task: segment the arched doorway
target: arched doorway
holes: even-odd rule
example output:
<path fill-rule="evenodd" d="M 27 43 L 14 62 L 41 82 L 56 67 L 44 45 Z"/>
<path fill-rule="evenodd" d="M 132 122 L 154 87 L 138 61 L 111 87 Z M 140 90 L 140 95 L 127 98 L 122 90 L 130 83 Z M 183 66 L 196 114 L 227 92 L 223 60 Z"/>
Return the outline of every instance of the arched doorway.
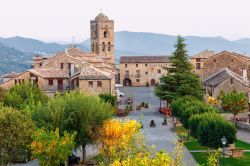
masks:
<path fill-rule="evenodd" d="M 151 86 L 155 86 L 156 82 L 155 83 L 155 79 L 151 79 Z"/>
<path fill-rule="evenodd" d="M 125 78 L 123 81 L 123 85 L 126 86 L 132 86 L 132 83 L 130 79 L 129 78 Z"/>

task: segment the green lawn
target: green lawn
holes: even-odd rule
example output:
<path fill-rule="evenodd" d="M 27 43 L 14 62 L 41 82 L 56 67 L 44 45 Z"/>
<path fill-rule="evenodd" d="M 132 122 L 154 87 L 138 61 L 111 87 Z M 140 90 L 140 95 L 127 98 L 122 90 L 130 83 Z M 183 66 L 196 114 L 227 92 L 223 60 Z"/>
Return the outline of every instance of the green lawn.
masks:
<path fill-rule="evenodd" d="M 196 139 L 192 139 L 194 140 L 184 142 L 184 144 L 187 148 L 189 150 L 207 150 L 208 148 L 204 146 L 201 146 Z"/>
<path fill-rule="evenodd" d="M 250 144 L 247 143 L 240 140 L 236 140 L 235 146 L 238 148 L 248 150 L 250 150 Z M 250 165 L 250 164 L 249 163 L 249 165 Z"/>
<path fill-rule="evenodd" d="M 247 153 L 244 153 L 243 158 L 225 158 L 225 166 L 249 166 L 250 164 L 250 154 L 249 152 L 245 152 Z M 195 153 L 191 153 L 195 159 L 199 164 L 205 164 L 206 162 L 207 157 L 207 153 L 197 152 Z M 220 158 L 220 162 L 222 166 L 223 158 Z"/>

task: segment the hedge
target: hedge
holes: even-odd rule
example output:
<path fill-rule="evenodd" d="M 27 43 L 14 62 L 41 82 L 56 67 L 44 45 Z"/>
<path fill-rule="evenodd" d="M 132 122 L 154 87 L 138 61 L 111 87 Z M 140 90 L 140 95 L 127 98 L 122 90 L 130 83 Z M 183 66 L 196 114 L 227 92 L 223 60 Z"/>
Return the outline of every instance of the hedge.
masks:
<path fill-rule="evenodd" d="M 198 129 L 198 127 L 201 121 L 206 120 L 211 118 L 215 118 L 219 115 L 217 113 L 211 112 L 206 112 L 208 113 L 198 114 L 194 115 L 189 118 L 189 125 L 190 133 L 193 137 L 197 138 L 198 137 L 197 133 Z"/>
<path fill-rule="evenodd" d="M 171 108 L 174 116 L 175 116 L 180 118 L 180 120 L 185 128 L 189 128 L 189 123 L 188 121 L 191 116 L 197 114 L 201 114 L 207 112 L 216 112 L 216 110 L 212 107 L 207 105 L 201 101 L 193 97 L 187 96 L 180 98 L 171 103 Z"/>
<path fill-rule="evenodd" d="M 221 140 L 224 135 L 227 140 L 227 144 L 231 144 L 235 142 L 236 138 L 236 129 L 235 125 L 230 122 L 226 120 L 218 114 L 212 117 L 205 119 L 200 122 L 198 127 L 197 134 L 198 141 L 201 145 L 213 148 L 218 148 L 222 146 Z"/>

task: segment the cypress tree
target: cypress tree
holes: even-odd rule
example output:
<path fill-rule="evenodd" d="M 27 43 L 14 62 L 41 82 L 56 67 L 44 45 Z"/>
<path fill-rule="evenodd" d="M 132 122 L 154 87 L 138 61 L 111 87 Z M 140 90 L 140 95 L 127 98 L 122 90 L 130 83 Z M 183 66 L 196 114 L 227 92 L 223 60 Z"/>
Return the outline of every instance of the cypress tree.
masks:
<path fill-rule="evenodd" d="M 161 100 L 165 100 L 169 103 L 170 103 L 174 100 L 180 97 L 187 96 L 192 96 L 202 100 L 203 98 L 204 92 L 202 86 L 202 84 L 200 78 L 196 75 L 192 73 L 192 66 L 190 62 L 188 61 L 188 57 L 185 42 L 184 44 L 184 40 L 185 39 L 180 36 L 178 36 L 177 41 L 175 46 L 175 50 L 170 57 L 171 67 L 164 68 L 167 70 L 167 74 L 161 77 L 161 82 L 155 89 L 155 93 Z"/>

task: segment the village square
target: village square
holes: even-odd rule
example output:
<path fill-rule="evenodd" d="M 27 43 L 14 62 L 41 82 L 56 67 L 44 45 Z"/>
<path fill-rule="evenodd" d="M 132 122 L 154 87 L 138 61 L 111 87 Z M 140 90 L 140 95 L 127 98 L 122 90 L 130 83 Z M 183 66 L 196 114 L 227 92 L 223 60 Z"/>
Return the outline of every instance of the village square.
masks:
<path fill-rule="evenodd" d="M 122 55 L 116 64 L 115 59 L 115 20 L 101 12 L 90 21 L 90 51 L 78 47 L 74 42 L 65 49 L 46 56 L 38 54 L 34 55 L 31 68 L 21 72 L 13 72 L 4 74 L 0 86 L 0 165 L 31 166 L 83 165 L 120 166 L 195 166 L 199 165 L 214 166 L 245 166 L 250 165 L 250 82 L 250 56 L 226 50 L 218 52 L 211 50 L 205 50 L 192 55 L 188 55 L 185 40 L 182 36 L 177 35 L 173 53 L 169 55 Z"/>

